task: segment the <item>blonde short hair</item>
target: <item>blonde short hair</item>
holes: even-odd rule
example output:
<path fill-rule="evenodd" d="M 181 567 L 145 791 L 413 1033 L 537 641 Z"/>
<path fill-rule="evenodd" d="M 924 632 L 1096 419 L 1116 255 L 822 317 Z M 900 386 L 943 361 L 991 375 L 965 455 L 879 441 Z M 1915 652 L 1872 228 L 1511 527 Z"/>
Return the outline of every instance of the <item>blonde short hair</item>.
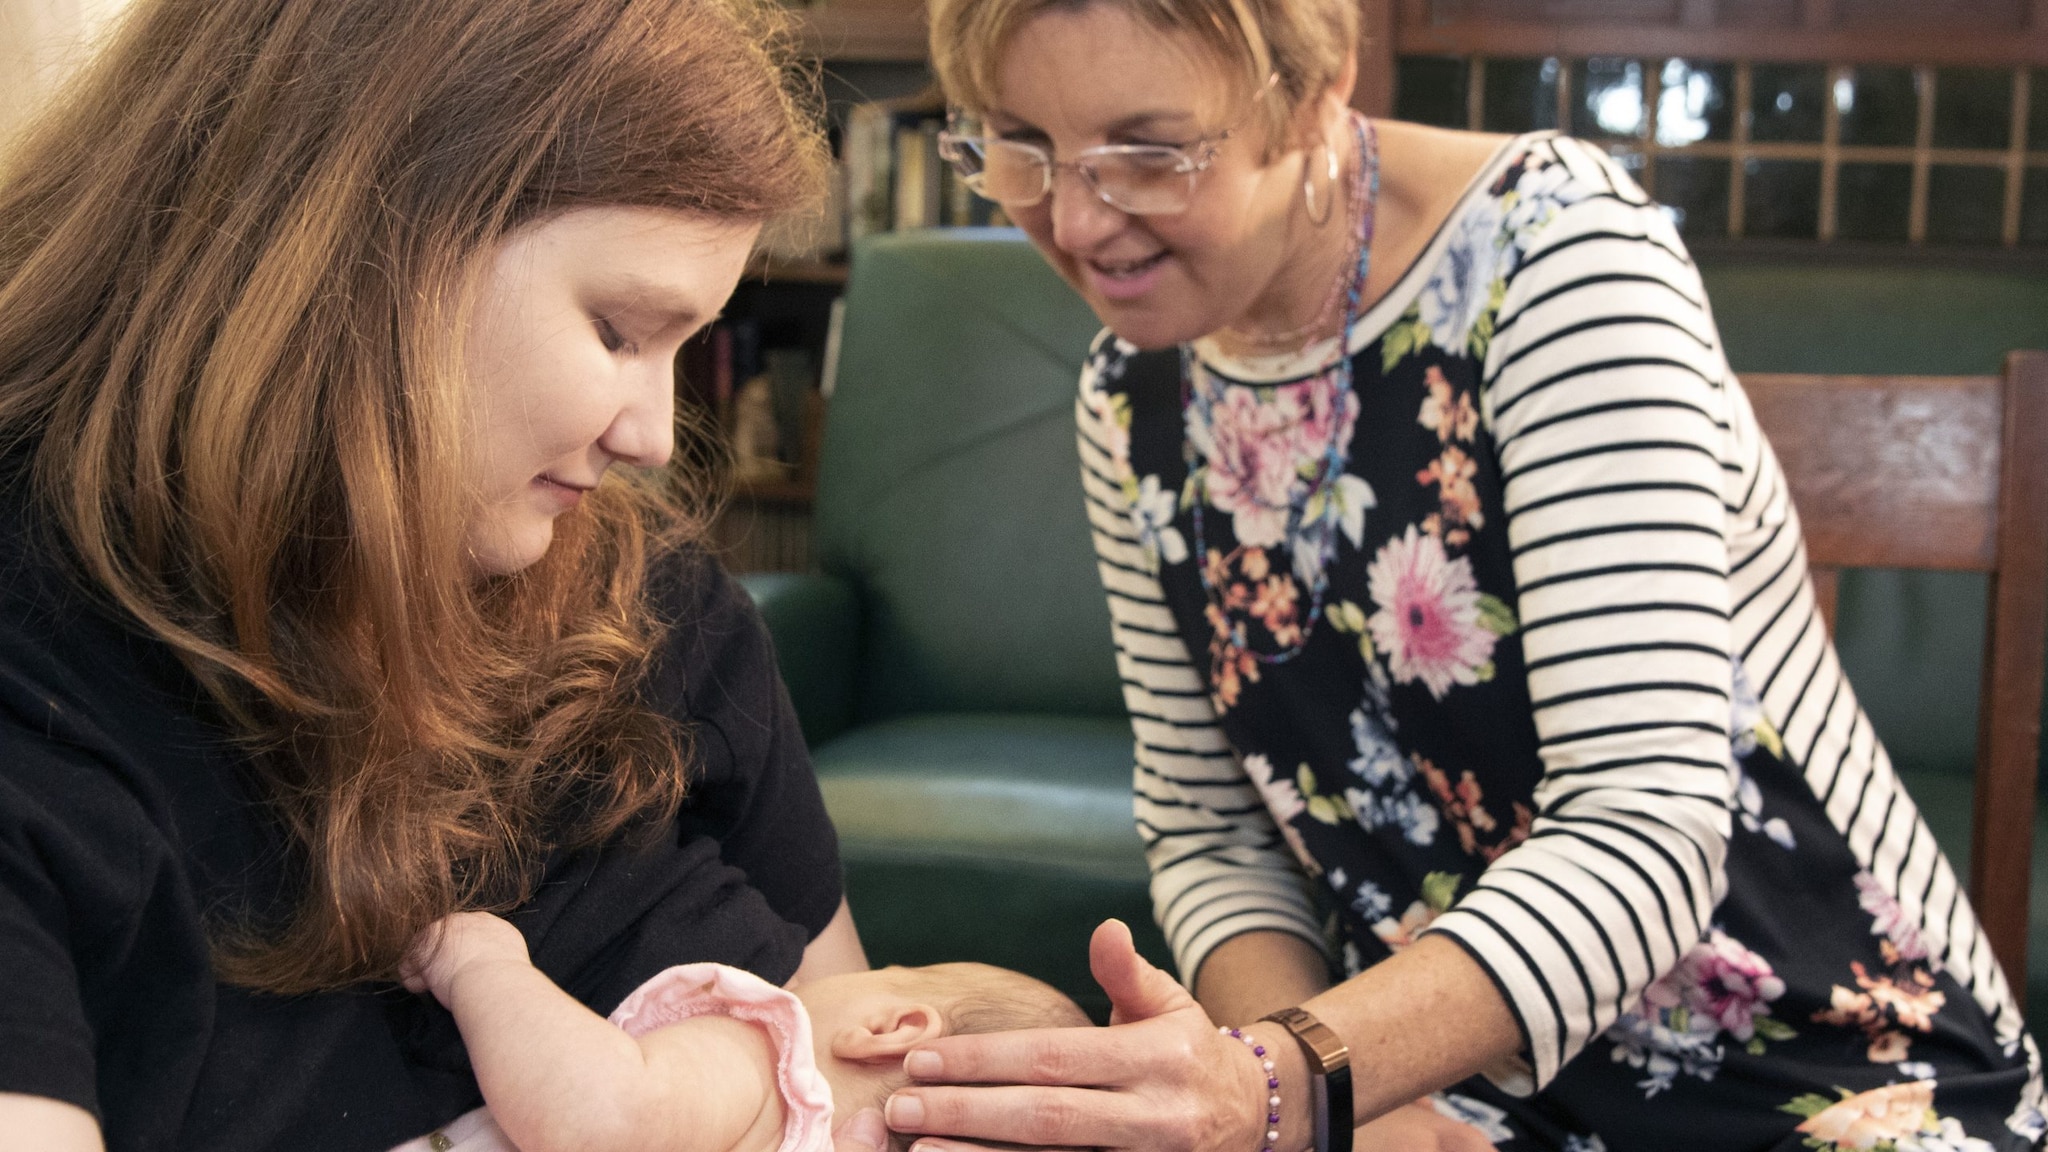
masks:
<path fill-rule="evenodd" d="M 930 45 L 934 69 L 949 100 L 971 111 L 984 112 L 993 106 L 999 59 L 1013 34 L 1032 18 L 1050 11 L 1077 12 L 1096 5 L 1116 8 L 1161 31 L 1189 34 L 1213 55 L 1246 96 L 1257 91 L 1273 75 L 1280 100 L 1267 103 L 1264 119 L 1269 141 L 1284 140 L 1286 124 L 1296 110 L 1339 77 L 1360 36 L 1357 0 L 931 0 Z"/>

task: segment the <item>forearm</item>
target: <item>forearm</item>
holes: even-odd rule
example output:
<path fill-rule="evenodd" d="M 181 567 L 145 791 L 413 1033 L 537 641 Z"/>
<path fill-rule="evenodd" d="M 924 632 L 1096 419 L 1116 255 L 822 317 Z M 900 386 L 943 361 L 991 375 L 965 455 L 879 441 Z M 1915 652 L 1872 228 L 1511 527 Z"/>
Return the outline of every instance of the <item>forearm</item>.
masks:
<path fill-rule="evenodd" d="M 870 967 L 847 901 L 843 898 L 837 912 L 822 932 L 806 947 L 799 968 L 787 983 L 792 987 L 807 981 L 847 973 L 867 971 Z"/>
<path fill-rule="evenodd" d="M 1313 945 L 1297 936 L 1284 932 L 1259 931 L 1240 934 L 1217 946 L 1202 963 L 1195 977 L 1195 997 L 1216 1023 L 1241 1027 L 1277 1009 L 1300 1004 L 1331 987 L 1325 958 Z"/>
<path fill-rule="evenodd" d="M 775 1102 L 768 1042 L 758 1027 L 719 1017 L 695 1018 L 636 1040 L 569 996 L 528 963 L 505 961 L 466 966 L 447 990 L 446 1002 L 458 1021 L 480 1085 L 497 1123 L 523 1152 L 574 1152 L 654 1148 L 707 1152 L 748 1151 L 746 1138 Z"/>
<path fill-rule="evenodd" d="M 1522 1035 L 1510 1008 L 1487 973 L 1457 943 L 1438 935 L 1425 935 L 1414 944 L 1347 981 L 1305 1001 L 1302 1006 L 1335 1032 L 1350 1048 L 1355 1122 L 1364 1122 L 1491 1067 L 1514 1055 L 1522 1045 Z M 1295 1092 L 1287 1111 L 1298 1114 L 1306 1107 L 1306 1092 Z M 1260 1025 L 1261 1034 L 1287 1035 L 1275 1025 Z"/>

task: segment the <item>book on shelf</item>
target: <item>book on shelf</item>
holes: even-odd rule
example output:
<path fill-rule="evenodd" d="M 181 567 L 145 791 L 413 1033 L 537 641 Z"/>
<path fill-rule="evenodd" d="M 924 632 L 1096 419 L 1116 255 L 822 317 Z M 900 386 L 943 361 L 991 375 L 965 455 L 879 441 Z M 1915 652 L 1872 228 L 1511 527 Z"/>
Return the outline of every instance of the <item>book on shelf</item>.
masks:
<path fill-rule="evenodd" d="M 933 95 L 858 105 L 849 110 L 839 160 L 844 188 L 841 198 L 847 215 L 844 233 L 849 243 L 878 232 L 914 228 L 1007 223 L 997 206 L 973 193 L 939 152 L 939 135 L 946 123 L 944 104 Z"/>
<path fill-rule="evenodd" d="M 814 468 L 818 434 L 823 415 L 817 367 L 811 350 L 798 346 L 762 347 L 760 326 L 750 317 L 738 316 L 718 321 L 684 344 L 677 361 L 678 401 L 695 409 L 727 446 L 742 488 L 806 481 Z"/>

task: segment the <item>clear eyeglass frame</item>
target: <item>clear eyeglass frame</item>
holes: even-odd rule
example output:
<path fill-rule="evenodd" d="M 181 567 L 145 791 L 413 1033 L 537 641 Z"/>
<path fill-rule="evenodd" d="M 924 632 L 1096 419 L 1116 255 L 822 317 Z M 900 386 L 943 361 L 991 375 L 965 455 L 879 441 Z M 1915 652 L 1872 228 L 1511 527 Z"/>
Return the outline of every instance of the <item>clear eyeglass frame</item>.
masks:
<path fill-rule="evenodd" d="M 1191 205 L 1198 176 L 1213 164 L 1221 148 L 1258 106 L 1256 96 L 1246 114 L 1221 132 L 1181 145 L 1137 144 L 1105 144 L 1084 149 L 1071 160 L 1057 161 L 1043 145 L 985 135 L 966 114 L 954 110 L 938 140 L 939 152 L 972 191 L 1008 209 L 1033 207 L 1051 192 L 1060 171 L 1075 171 L 1098 199 L 1120 211 L 1140 216 L 1180 214 Z M 1270 93 L 1278 75 L 1268 77 L 1257 97 Z"/>

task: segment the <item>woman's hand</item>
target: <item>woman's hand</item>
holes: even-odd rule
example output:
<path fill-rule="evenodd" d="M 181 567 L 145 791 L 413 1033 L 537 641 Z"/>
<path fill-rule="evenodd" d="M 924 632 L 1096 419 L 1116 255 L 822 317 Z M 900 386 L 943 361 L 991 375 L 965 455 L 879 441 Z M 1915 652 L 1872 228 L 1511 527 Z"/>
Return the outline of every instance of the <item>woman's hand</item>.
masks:
<path fill-rule="evenodd" d="M 991 1142 L 1073 1148 L 1142 1149 L 1146 1152 L 1252 1152 L 1266 1143 L 1267 1077 L 1245 1045 L 1219 1033 L 1207 1014 L 1174 979 L 1137 956 L 1127 926 L 1111 920 L 1098 928 L 1091 941 L 1091 968 L 1113 1003 L 1112 1028 L 1035 1030 L 946 1038 L 910 1052 L 904 1069 L 921 1084 L 894 1093 L 886 1106 L 889 1125 L 899 1131 L 944 1138 L 919 1140 L 919 1152 L 948 1152 Z M 1278 1047 L 1268 1041 L 1269 1059 L 1292 1060 L 1292 1074 L 1282 1069 L 1283 1085 L 1303 1086 L 1305 1071 L 1297 1048 L 1283 1039 Z M 1299 1101 L 1300 1122 L 1283 1124 L 1282 1148 L 1299 1148 L 1303 1141 L 1285 1139 L 1289 1129 L 1305 1129 L 1306 1101 Z"/>

